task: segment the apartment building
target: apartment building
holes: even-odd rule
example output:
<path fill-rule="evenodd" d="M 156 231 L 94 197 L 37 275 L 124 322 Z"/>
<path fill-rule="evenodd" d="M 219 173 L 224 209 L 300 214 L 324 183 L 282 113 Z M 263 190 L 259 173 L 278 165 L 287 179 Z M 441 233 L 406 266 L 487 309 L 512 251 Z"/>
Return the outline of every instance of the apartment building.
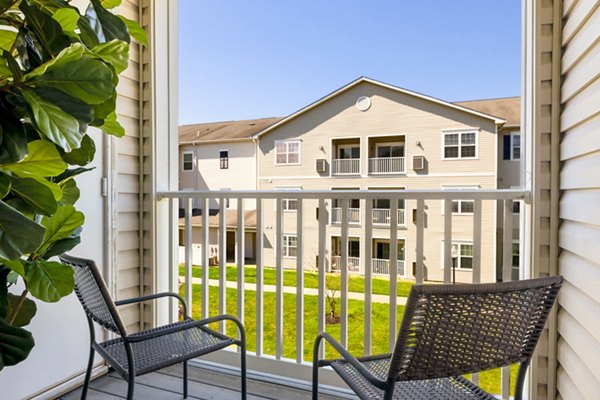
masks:
<path fill-rule="evenodd" d="M 251 189 L 290 191 L 290 197 L 278 205 L 272 200 L 264 203 L 264 249 L 265 265 L 276 265 L 278 244 L 275 227 L 280 213 L 282 228 L 281 261 L 285 267 L 296 268 L 298 203 L 292 192 L 302 190 L 360 190 L 495 189 L 519 186 L 519 98 L 511 98 L 451 103 L 363 77 L 356 80 L 287 117 L 185 126 L 180 128 L 181 190 Z M 414 276 L 416 232 L 413 220 L 414 200 L 391 201 L 383 197 L 370 200 L 328 198 L 326 209 L 320 211 L 316 200 L 303 201 L 302 223 L 305 231 L 303 263 L 304 269 L 314 269 L 317 264 L 318 246 L 318 218 L 327 218 L 326 262 L 330 271 L 346 268 L 355 273 L 364 273 L 368 267 L 375 274 L 389 274 L 390 258 L 396 256 L 399 275 L 409 278 Z M 457 200 L 452 203 L 452 259 L 456 281 L 469 281 L 471 274 L 473 251 L 473 200 Z M 437 281 L 443 279 L 442 261 L 445 206 L 440 202 L 427 202 L 424 248 L 425 279 Z M 482 277 L 494 281 L 499 260 L 497 225 L 500 212 L 493 203 L 483 204 L 481 241 Z M 215 204 L 209 205 L 214 215 L 209 218 L 211 243 L 218 243 L 217 222 L 219 211 L 225 210 L 230 243 L 236 229 L 237 204 Z M 255 204 L 245 204 L 246 258 L 252 258 L 255 240 Z M 343 247 L 341 229 L 344 218 L 348 224 L 348 243 Z M 195 216 L 193 242 L 198 242 L 200 217 Z M 237 252 L 232 247 L 226 252 L 231 260 Z M 370 232 L 368 244 L 364 236 L 368 225 Z M 518 245 L 514 257 L 518 267 Z M 342 257 L 342 249 L 346 249 L 346 257 Z"/>

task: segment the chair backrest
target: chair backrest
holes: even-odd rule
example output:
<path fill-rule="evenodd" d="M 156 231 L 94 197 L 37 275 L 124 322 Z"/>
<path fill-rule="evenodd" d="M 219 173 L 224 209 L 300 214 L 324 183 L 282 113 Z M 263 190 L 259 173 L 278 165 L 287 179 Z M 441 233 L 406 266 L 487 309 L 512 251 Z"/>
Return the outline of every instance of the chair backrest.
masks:
<path fill-rule="evenodd" d="M 415 285 L 410 292 L 394 353 L 391 360 L 388 378 L 400 380 L 418 380 L 457 376 L 529 361 L 535 348 L 562 283 L 562 276 L 550 277 L 503 283 L 463 285 Z"/>
<path fill-rule="evenodd" d="M 87 316 L 91 319 L 105 328 L 122 336 L 126 335 L 126 330 L 99 270 L 94 261 L 64 254 L 59 257 L 62 263 L 72 267 L 75 274 L 75 292 L 84 309 Z"/>

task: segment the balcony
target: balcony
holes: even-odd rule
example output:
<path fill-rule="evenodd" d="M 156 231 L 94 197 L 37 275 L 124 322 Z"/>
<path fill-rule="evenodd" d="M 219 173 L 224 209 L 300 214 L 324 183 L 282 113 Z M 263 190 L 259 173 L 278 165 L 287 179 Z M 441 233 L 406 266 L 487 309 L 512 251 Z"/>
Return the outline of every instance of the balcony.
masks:
<path fill-rule="evenodd" d="M 350 224 L 360 224 L 360 208 L 348 208 L 348 214 L 347 219 Z M 331 224 L 340 224 L 342 221 L 342 207 L 333 207 L 331 210 Z"/>
<path fill-rule="evenodd" d="M 347 257 L 346 266 L 348 267 L 344 268 L 349 272 L 357 273 L 361 273 L 360 261 L 360 257 Z M 331 259 L 331 272 L 341 272 L 343 268 L 343 261 L 341 256 L 332 256 Z"/>
<path fill-rule="evenodd" d="M 351 158 L 347 159 L 333 159 L 332 166 L 332 175 L 360 175 L 360 158 Z"/>
<path fill-rule="evenodd" d="M 372 211 L 372 220 L 374 225 L 389 225 L 391 220 L 391 210 L 388 208 L 373 208 Z M 400 226 L 406 226 L 405 215 L 405 209 L 397 209 L 397 224 Z"/>
<path fill-rule="evenodd" d="M 390 275 L 390 265 L 391 263 L 389 259 L 372 259 L 372 273 L 375 275 Z M 398 276 L 406 276 L 405 268 L 405 264 L 403 260 L 397 260 Z"/>
<path fill-rule="evenodd" d="M 369 158 L 369 174 L 377 175 L 378 174 L 403 174 L 406 172 L 405 163 L 405 157 L 376 157 L 374 158 Z"/>

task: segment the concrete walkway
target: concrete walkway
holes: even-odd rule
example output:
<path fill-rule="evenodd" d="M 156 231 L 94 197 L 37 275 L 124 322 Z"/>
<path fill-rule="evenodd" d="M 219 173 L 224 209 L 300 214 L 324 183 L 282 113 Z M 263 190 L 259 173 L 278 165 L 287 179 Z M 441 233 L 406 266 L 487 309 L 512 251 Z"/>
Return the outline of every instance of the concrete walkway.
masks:
<path fill-rule="evenodd" d="M 372 302 L 376 303 L 389 304 L 389 296 L 387 295 L 371 294 Z M 348 299 L 364 301 L 364 294 L 356 292 L 348 292 Z M 318 296 L 318 289 L 314 288 L 304 288 L 304 294 L 309 295 Z M 276 285 L 263 285 L 264 292 L 269 292 L 276 293 Z M 283 286 L 283 293 L 296 294 L 296 287 Z M 252 283 L 244 283 L 244 290 L 256 291 L 256 284 Z M 237 282 L 233 281 L 226 281 L 226 287 L 232 289 L 237 289 Z M 397 305 L 406 305 L 407 297 L 397 297 Z M 219 281 L 214 279 L 209 279 L 209 286 L 219 286 Z M 192 278 L 192 284 L 202 284 L 201 278 Z M 185 278 L 181 276 L 181 282 L 185 282 Z"/>

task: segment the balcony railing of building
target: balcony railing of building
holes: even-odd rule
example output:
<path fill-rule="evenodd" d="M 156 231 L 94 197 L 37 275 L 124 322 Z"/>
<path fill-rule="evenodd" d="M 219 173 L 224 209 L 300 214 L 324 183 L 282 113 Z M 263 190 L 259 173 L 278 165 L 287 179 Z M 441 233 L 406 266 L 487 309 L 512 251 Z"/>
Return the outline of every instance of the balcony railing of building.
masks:
<path fill-rule="evenodd" d="M 348 222 L 351 224 L 360 224 L 360 208 L 348 208 Z M 331 212 L 331 223 L 337 224 L 341 223 L 342 219 L 342 207 L 332 207 Z"/>
<path fill-rule="evenodd" d="M 378 157 L 374 158 L 369 158 L 369 174 L 394 174 L 405 173 L 405 157 Z"/>
<path fill-rule="evenodd" d="M 350 158 L 348 159 L 333 159 L 332 168 L 332 175 L 360 175 L 360 158 Z"/>
<path fill-rule="evenodd" d="M 196 316 L 203 317 L 229 311 L 234 307 L 238 318 L 252 327 L 248 335 L 252 340 L 248 358 L 249 368 L 272 374 L 310 381 L 311 344 L 317 331 L 330 330 L 326 325 L 326 282 L 332 232 L 340 238 L 340 265 L 357 265 L 349 253 L 349 205 L 352 199 L 360 199 L 365 205 L 366 216 L 372 214 L 373 199 L 388 199 L 390 206 L 389 243 L 398 243 L 399 200 L 415 211 L 415 219 L 410 226 L 412 242 L 405 247 L 405 261 L 414 265 L 415 283 L 423 283 L 428 273 L 439 271 L 441 281 L 451 284 L 453 261 L 453 222 L 458 227 L 468 225 L 471 244 L 468 263 L 460 264 L 460 279 L 471 283 L 496 281 L 496 250 L 490 251 L 489 238 L 496 238 L 496 230 L 490 233 L 481 221 L 500 221 L 497 227 L 502 233 L 497 245 L 501 257 L 500 270 L 502 280 L 510 280 L 512 275 L 513 201 L 526 200 L 528 192 L 521 190 L 439 190 L 299 191 L 294 193 L 277 191 L 233 191 L 159 192 L 159 208 L 169 216 L 158 216 L 170 221 L 170 284 L 173 291 L 179 290 L 179 264 L 177 246 L 179 223 L 177 208 L 186 209 L 183 221 L 183 243 L 185 249 L 183 294 Z M 342 345 L 348 347 L 350 333 L 361 332 L 364 354 L 372 354 L 374 350 L 393 351 L 400 319 L 397 278 L 404 271 L 404 262 L 400 260 L 397 246 L 390 246 L 388 259 L 384 265 L 373 258 L 373 220 L 368 217 L 362 227 L 359 265 L 379 265 L 390 281 L 386 305 L 373 302 L 373 268 L 364 268 L 364 289 L 360 296 L 364 313 L 359 320 L 349 317 L 349 269 L 340 267 L 339 314 L 339 339 Z M 192 274 L 192 203 L 197 199 L 201 208 L 200 224 L 194 223 L 194 229 L 199 229 L 199 238 L 202 245 L 202 266 L 210 266 L 210 237 L 218 237 L 218 282 L 218 286 L 210 288 L 208 268 L 201 268 L 200 275 Z M 231 221 L 226 219 L 226 199 L 237 203 L 235 231 L 236 273 L 234 291 L 227 284 L 227 228 L 231 229 Z M 316 270 L 318 283 L 310 291 L 301 283 L 292 287 L 284 285 L 284 268 L 293 268 L 296 282 L 305 282 L 305 271 Z M 246 248 L 250 243 L 253 249 L 256 267 L 253 291 L 246 290 L 245 263 Z M 467 223 L 464 217 L 453 221 L 452 200 L 473 200 L 473 212 Z M 294 226 L 288 226 L 289 219 L 284 217 L 284 200 L 292 196 L 298 201 Z M 341 206 L 341 225 L 333 228 L 328 225 L 331 200 L 336 198 Z M 425 231 L 440 236 L 441 258 L 439 263 L 431 261 L 440 255 L 439 246 L 434 245 L 435 251 L 425 254 Z M 257 232 L 254 242 L 246 239 L 246 211 L 252 211 L 257 224 L 249 230 Z M 500 384 L 502 398 L 508 399 L 510 369 L 504 368 L 501 373 L 502 380 Z M 217 198 L 219 207 L 218 224 L 209 223 L 209 202 Z M 218 362 L 235 364 L 238 356 L 231 351 L 221 351 Z M 387 321 L 373 322 L 374 306 L 387 308 Z M 304 320 L 306 312 L 315 312 L 316 330 L 305 331 L 310 324 Z M 266 267 L 273 267 L 275 282 L 266 282 Z M 179 316 L 174 302 L 167 312 L 173 321 Z M 339 385 L 332 375 L 324 372 L 323 382 Z M 435 232 L 429 231 L 433 217 L 442 219 Z M 374 334 L 374 329 L 383 325 L 388 335 Z M 295 342 L 291 349 L 288 338 L 284 349 L 284 333 Z M 289 259 L 290 246 L 294 247 L 295 259 Z M 247 295 L 252 305 L 250 309 L 244 307 Z M 293 308 L 294 320 L 284 311 Z M 484 257 L 482 253 L 483 243 L 488 243 Z M 470 378 L 477 383 L 480 377 L 476 374 Z M 294 290 L 293 301 L 287 292 Z M 465 232 L 461 232 L 459 239 L 464 240 Z M 434 210 L 441 205 L 444 211 Z M 218 229 L 215 236 L 210 229 Z M 245 209 L 251 204 L 252 210 Z"/>
<path fill-rule="evenodd" d="M 391 261 L 388 259 L 381 259 L 374 258 L 372 261 L 372 273 L 375 275 L 388 275 L 388 277 L 390 273 L 390 269 Z M 398 263 L 398 276 L 406 276 L 405 267 L 405 262 L 402 260 L 398 260 L 397 265 Z"/>
<path fill-rule="evenodd" d="M 360 265 L 360 257 L 347 257 L 347 261 L 346 268 L 349 272 L 360 273 L 362 272 Z M 332 256 L 331 259 L 331 272 L 340 272 L 343 268 L 343 261 L 341 256 Z"/>
<path fill-rule="evenodd" d="M 372 218 L 373 224 L 378 225 L 389 225 L 391 220 L 391 213 L 390 209 L 372 209 Z M 405 209 L 397 209 L 397 222 L 398 226 L 406 226 L 405 215 Z"/>

